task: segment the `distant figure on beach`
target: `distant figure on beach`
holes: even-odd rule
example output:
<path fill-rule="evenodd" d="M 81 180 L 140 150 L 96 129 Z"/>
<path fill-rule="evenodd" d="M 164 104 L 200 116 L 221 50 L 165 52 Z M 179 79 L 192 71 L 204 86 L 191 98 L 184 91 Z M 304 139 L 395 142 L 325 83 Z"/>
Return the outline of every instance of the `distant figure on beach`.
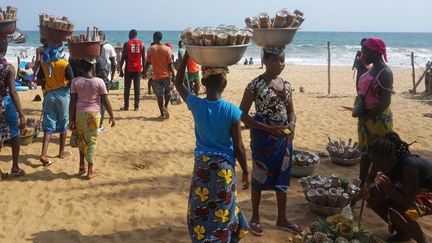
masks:
<path fill-rule="evenodd" d="M 146 72 L 145 73 L 145 78 L 147 78 L 148 82 L 147 80 L 148 90 L 148 94 L 150 95 L 152 94 L 153 86 L 153 69 L 151 64 L 150 62 Z M 150 51 L 150 47 L 147 51 L 147 56 Z M 156 43 L 152 42 L 151 45 L 152 46 Z"/>
<path fill-rule="evenodd" d="M 383 137 L 376 140 L 369 148 L 369 154 L 373 160 L 373 165 L 379 171 L 372 182 L 368 187 L 366 196 L 369 207 L 388 224 L 390 233 L 396 232 L 385 240 L 387 242 L 408 242 L 413 238 L 416 242 L 423 243 L 428 242 L 418 222 L 418 219 L 432 214 L 432 161 L 424 159 L 416 155 L 411 154 L 409 147 L 410 145 L 400 139 L 399 135 L 391 131 Z"/>
<path fill-rule="evenodd" d="M 200 67 L 193 59 L 189 57 L 188 59 L 187 68 L 187 79 L 191 88 L 195 95 L 198 95 L 200 91 L 201 87 L 200 80 Z"/>
<path fill-rule="evenodd" d="M 123 46 L 121 45 L 122 44 L 118 42 L 115 47 L 116 57 L 116 63 L 118 64 L 120 62 L 122 55 L 123 50 Z"/>
<path fill-rule="evenodd" d="M 52 164 L 52 162 L 48 160 L 47 153 L 52 134 L 56 133 L 60 133 L 60 140 L 59 153 L 58 157 L 62 159 L 70 155 L 70 151 L 64 151 L 66 142 L 69 119 L 70 87 L 70 83 L 74 76 L 72 69 L 68 61 L 62 58 L 63 47 L 61 43 L 50 42 L 44 49 L 40 68 L 37 74 L 37 81 L 42 87 L 44 95 L 42 128 L 44 135 L 41 155 L 40 156 L 40 161 L 44 166 L 48 166 Z"/>
<path fill-rule="evenodd" d="M 138 33 L 135 29 L 131 29 L 129 33 L 129 40 L 124 43 L 123 47 L 122 56 L 118 68 L 120 73 L 120 77 L 124 77 L 124 106 L 120 109 L 124 111 L 129 110 L 129 98 L 131 86 L 133 80 L 134 96 L 134 111 L 139 111 L 140 95 L 140 86 L 141 76 L 143 72 L 143 65 L 145 62 L 145 48 L 141 40 L 137 38 Z M 123 65 L 126 61 L 125 71 L 123 74 Z"/>
<path fill-rule="evenodd" d="M 0 149 L 5 140 L 9 140 L 12 148 L 12 159 L 11 176 L 22 176 L 26 173 L 19 167 L 20 147 L 20 130 L 26 128 L 26 119 L 24 115 L 19 96 L 15 88 L 15 75 L 16 77 L 15 68 L 9 63 L 8 63 L 5 57 L 7 52 L 8 46 L 7 37 L 0 37 L 0 94 L 1 98 L 0 123 Z M 1 179 L 6 178 L 7 174 L 3 174 L 0 169 Z"/>
<path fill-rule="evenodd" d="M 41 63 L 44 50 L 48 45 L 48 41 L 46 39 L 42 38 L 40 38 L 40 43 L 43 45 L 37 48 L 36 49 L 36 54 L 34 66 L 33 68 L 34 72 L 34 76 L 35 78 L 38 72 L 40 67 L 40 63 Z"/>
<path fill-rule="evenodd" d="M 249 61 L 248 65 L 249 63 L 249 65 L 253 65 L 254 63 L 252 58 L 250 58 Z"/>
<path fill-rule="evenodd" d="M 384 137 L 385 135 L 393 130 L 393 116 L 390 108 L 391 100 L 391 95 L 394 93 L 393 88 L 393 74 L 391 70 L 387 65 L 387 57 L 386 46 L 383 40 L 376 38 L 368 38 L 362 45 L 362 51 L 363 61 L 366 65 L 373 64 L 370 70 L 360 77 L 358 85 L 358 95 L 364 96 L 364 112 L 358 115 L 358 127 L 359 143 L 363 152 L 367 152 L 361 157 L 360 168 L 360 173 L 361 187 L 372 182 L 377 172 L 373 166 L 371 168 L 371 160 L 367 153 L 369 147 L 377 140 Z"/>
<path fill-rule="evenodd" d="M 96 67 L 95 69 L 96 77 L 100 78 L 105 82 L 106 89 L 109 94 L 110 87 L 115 75 L 116 69 L 116 53 L 114 48 L 106 39 L 105 33 L 103 31 L 99 31 L 99 35 L 101 39 L 101 49 L 100 56 L 96 58 Z M 101 116 L 99 129 L 98 132 L 104 132 L 107 130 L 103 125 L 104 117 L 106 108 L 105 107 L 103 100 L 101 100 L 101 110 L 100 108 Z"/>
<path fill-rule="evenodd" d="M 148 68 L 151 63 L 153 70 L 153 88 L 155 92 L 157 99 L 159 109 L 160 113 L 159 119 L 169 119 L 168 105 L 170 101 L 170 97 L 171 83 L 175 78 L 175 71 L 173 61 L 173 57 L 171 49 L 165 45 L 161 43 L 163 37 L 162 33 L 158 31 L 153 34 L 153 39 L 154 45 L 150 47 L 147 57 L 146 63 L 144 69 L 144 73 Z"/>
<path fill-rule="evenodd" d="M 204 67 L 202 81 L 207 91 L 207 98 L 201 98 L 191 93 L 184 85 L 185 72 L 189 57 L 186 53 L 179 67 L 175 85 L 182 98 L 186 103 L 194 118 L 196 143 L 193 179 L 189 196 L 187 220 L 190 237 L 193 243 L 205 242 L 237 242 L 248 233 L 249 229 L 248 223 L 238 204 L 237 193 L 239 189 L 236 185 L 237 181 L 235 169 L 236 159 L 243 171 L 242 177 L 243 189 L 247 189 L 249 185 L 249 180 L 246 156 L 241 133 L 240 120 L 242 113 L 238 107 L 222 99 L 221 96 L 227 84 L 227 68 L 216 68 Z"/>
<path fill-rule="evenodd" d="M 248 61 L 246 57 L 243 64 L 245 65 L 248 65 Z"/>
<path fill-rule="evenodd" d="M 357 51 L 354 62 L 352 68 L 352 70 L 356 70 L 357 71 L 356 78 L 356 87 L 358 86 L 358 82 L 361 76 L 369 70 L 370 66 L 365 64 L 362 58 L 362 53 L 360 49 L 359 51 Z M 364 45 L 363 44 L 367 39 L 365 38 L 361 40 L 360 45 Z"/>
<path fill-rule="evenodd" d="M 173 63 L 175 63 L 175 57 L 173 53 L 172 54 L 173 50 L 173 45 L 169 42 L 165 43 L 166 46 L 170 48 L 171 52 L 172 60 Z"/>
<path fill-rule="evenodd" d="M 80 66 L 84 75 L 72 80 L 71 89 L 71 100 L 69 114 L 70 120 L 69 127 L 74 133 L 72 136 L 75 140 L 76 145 L 79 149 L 79 175 L 87 174 L 86 178 L 90 179 L 98 175 L 93 167 L 99 127 L 101 120 L 101 102 L 106 109 L 109 115 L 109 121 L 111 127 L 115 126 L 115 122 L 111 105 L 108 99 L 108 92 L 106 86 L 105 81 L 100 78 L 94 76 L 96 60 L 94 59 L 90 60 L 82 59 L 80 61 Z M 85 167 L 85 160 L 88 164 L 88 168 Z"/>
<path fill-rule="evenodd" d="M 245 116 L 249 114 L 250 108 L 254 102 L 256 113 L 253 119 L 268 126 L 278 128 L 286 133 L 278 137 L 265 130 L 253 128 L 251 130 L 251 145 L 253 165 L 252 170 L 252 217 L 250 221 L 251 233 L 257 236 L 263 235 L 263 230 L 260 219 L 259 209 L 262 190 L 268 190 L 275 191 L 278 205 L 276 226 L 281 229 L 295 234 L 299 234 L 303 232 L 301 228 L 286 218 L 286 208 L 287 194 L 290 183 L 290 168 L 293 152 L 293 142 L 296 124 L 296 116 L 292 96 L 292 88 L 290 84 L 279 76 L 285 67 L 285 47 L 263 48 L 263 61 L 266 68 L 264 73 L 253 80 L 248 84 L 244 93 L 240 106 Z"/>
<path fill-rule="evenodd" d="M 186 50 L 184 46 L 184 44 L 182 40 L 181 39 L 178 43 L 179 48 L 178 52 L 177 67 L 178 68 L 184 57 L 186 52 Z M 187 75 L 186 76 L 184 82 L 186 88 L 190 91 L 191 91 L 191 86 L 189 81 Z"/>

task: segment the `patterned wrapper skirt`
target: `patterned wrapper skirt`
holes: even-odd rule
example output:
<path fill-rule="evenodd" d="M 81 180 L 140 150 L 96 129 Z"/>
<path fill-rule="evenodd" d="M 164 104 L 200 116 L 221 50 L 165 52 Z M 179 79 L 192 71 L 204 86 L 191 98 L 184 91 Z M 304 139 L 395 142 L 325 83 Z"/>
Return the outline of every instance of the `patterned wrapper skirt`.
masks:
<path fill-rule="evenodd" d="M 234 165 L 222 157 L 214 156 L 201 156 L 196 157 L 192 182 L 190 190 L 187 216 L 189 232 L 192 242 L 219 242 L 223 243 L 230 242 L 237 242 L 245 235 L 249 232 L 249 226 L 247 221 L 240 208 L 237 204 L 237 199 L 236 178 Z"/>
<path fill-rule="evenodd" d="M 373 119 L 369 119 L 364 121 L 359 120 L 358 124 L 358 128 L 359 144 L 366 149 L 369 145 L 370 147 L 376 139 L 384 137 L 387 133 L 393 131 L 393 123 L 392 112 L 390 108 L 387 108 L 385 111 Z"/>
<path fill-rule="evenodd" d="M 252 190 L 272 190 L 286 193 L 290 184 L 291 163 L 292 157 L 293 147 L 291 143 L 289 143 L 287 139 L 282 137 L 275 137 L 268 133 L 257 129 L 250 129 L 251 139 L 251 145 L 253 165 L 252 174 Z M 255 119 L 260 122 L 268 123 L 257 115 Z"/>
<path fill-rule="evenodd" d="M 79 149 L 84 155 L 86 162 L 92 164 L 94 161 L 95 151 L 97 142 L 98 130 L 100 123 L 101 116 L 99 112 L 84 112 L 86 113 L 76 114 L 76 133 L 73 135 L 76 136 L 76 144 Z"/>

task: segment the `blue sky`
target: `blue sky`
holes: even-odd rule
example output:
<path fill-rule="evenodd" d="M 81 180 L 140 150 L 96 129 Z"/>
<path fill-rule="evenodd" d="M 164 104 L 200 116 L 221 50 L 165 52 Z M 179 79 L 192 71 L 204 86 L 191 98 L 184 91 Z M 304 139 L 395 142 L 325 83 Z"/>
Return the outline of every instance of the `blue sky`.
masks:
<path fill-rule="evenodd" d="M 245 17 L 257 15 L 264 10 L 273 15 L 277 10 L 285 7 L 293 10 L 297 8 L 304 11 L 306 20 L 302 27 L 306 31 L 345 31 L 376 32 L 431 32 L 430 20 L 432 5 L 432 0 L 378 0 L 366 1 L 344 0 L 211 0 L 168 0 L 162 1 L 130 0 L 71 0 L 67 1 L 57 0 L 0 0 L 0 6 L 12 5 L 18 7 L 18 27 L 24 30 L 33 30 L 37 29 L 39 13 L 47 13 L 59 16 L 68 16 L 76 25 L 78 29 L 84 29 L 88 26 L 98 26 L 102 29 L 109 30 L 128 30 L 132 28 L 140 30 L 180 30 L 187 27 L 208 26 L 216 26 L 220 24 L 233 24 L 243 28 Z"/>

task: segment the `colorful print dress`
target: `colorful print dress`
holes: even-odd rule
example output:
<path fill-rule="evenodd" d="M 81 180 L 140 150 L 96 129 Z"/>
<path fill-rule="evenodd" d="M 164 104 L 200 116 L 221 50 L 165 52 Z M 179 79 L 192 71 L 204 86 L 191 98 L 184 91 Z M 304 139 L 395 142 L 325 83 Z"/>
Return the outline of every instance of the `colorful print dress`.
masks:
<path fill-rule="evenodd" d="M 188 224 L 190 235 L 192 242 L 218 242 L 222 243 L 231 242 L 238 242 L 242 237 L 248 233 L 249 229 L 248 223 L 236 201 L 237 196 L 235 167 L 225 159 L 221 157 L 213 156 L 203 156 L 195 159 L 195 165 L 189 197 L 188 214 Z"/>

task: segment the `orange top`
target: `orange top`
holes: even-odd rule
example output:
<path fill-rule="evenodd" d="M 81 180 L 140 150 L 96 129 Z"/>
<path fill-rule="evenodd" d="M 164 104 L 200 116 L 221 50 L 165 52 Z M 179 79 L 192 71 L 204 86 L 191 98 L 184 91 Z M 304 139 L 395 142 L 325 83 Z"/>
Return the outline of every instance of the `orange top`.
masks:
<path fill-rule="evenodd" d="M 148 52 L 147 59 L 147 61 L 151 63 L 152 67 L 153 75 L 153 80 L 165 80 L 170 78 L 171 76 L 170 67 L 169 69 L 169 64 L 172 64 L 172 52 L 170 48 L 164 45 L 160 44 L 156 44 L 152 46 L 151 46 Z"/>
<path fill-rule="evenodd" d="M 189 58 L 188 61 L 187 66 L 189 74 L 190 73 L 195 73 L 199 72 L 200 68 L 200 66 L 191 58 Z"/>

